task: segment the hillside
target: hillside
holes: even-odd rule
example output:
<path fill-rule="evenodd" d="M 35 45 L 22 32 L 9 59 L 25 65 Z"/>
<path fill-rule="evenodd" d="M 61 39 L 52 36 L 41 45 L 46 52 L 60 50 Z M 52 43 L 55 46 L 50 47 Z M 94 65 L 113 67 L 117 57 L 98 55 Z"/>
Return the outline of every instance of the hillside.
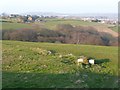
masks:
<path fill-rule="evenodd" d="M 34 29 L 45 28 L 53 30 L 56 30 L 57 26 L 57 25 L 62 24 L 70 24 L 74 26 L 90 26 L 94 27 L 100 32 L 106 32 L 112 35 L 113 36 L 118 37 L 118 33 L 117 26 L 112 26 L 108 24 L 103 24 L 95 22 L 91 22 L 78 20 L 70 19 L 52 19 L 54 18 L 48 19 L 43 19 L 39 18 L 38 20 L 42 20 L 41 22 L 27 23 L 21 23 L 11 22 L 13 23 L 7 22 L 2 22 L 2 27 L 0 24 L 0 28 L 2 28 L 2 30 L 12 30 L 25 28 Z"/>
<path fill-rule="evenodd" d="M 118 44 L 118 38 L 117 40 L 118 35 L 117 32 L 114 31 L 109 28 L 108 29 L 109 25 L 105 24 L 98 23 L 94 22 L 82 21 L 80 20 L 66 19 L 46 18 L 42 20 L 39 18 L 42 21 L 31 23 L 20 23 L 12 22 L 14 23 L 6 22 L 2 23 L 2 30 L 3 28 L 2 35 L 2 39 L 5 40 L 10 40 L 27 41 L 44 42 L 50 42 L 54 43 L 57 42 L 71 44 L 79 44 L 96 45 L 113 46 L 117 46 Z"/>
<path fill-rule="evenodd" d="M 54 87 L 61 88 L 61 87 L 68 88 L 85 88 L 83 87 L 90 88 L 110 88 L 117 87 L 117 80 L 118 72 L 117 74 L 118 62 L 118 49 L 119 48 L 110 46 L 110 47 L 103 46 L 85 45 L 64 44 L 44 43 L 25 42 L 15 41 L 4 41 L 3 39 L 2 46 L 2 52 L 3 63 L 2 67 L 3 77 L 3 88 L 8 87 L 8 88 L 13 87 L 23 87 L 30 88 L 41 87 L 56 88 Z M 72 53 L 75 57 L 79 57 L 81 55 L 94 58 L 99 61 L 103 61 L 103 63 L 99 64 L 92 65 L 91 67 L 87 68 L 82 68 L 81 65 L 79 66 L 75 64 L 63 63 L 59 57 L 59 55 L 66 55 L 70 53 Z M 52 54 L 50 55 L 41 54 L 41 51 L 52 51 Z M 109 63 L 104 61 L 109 60 Z"/>

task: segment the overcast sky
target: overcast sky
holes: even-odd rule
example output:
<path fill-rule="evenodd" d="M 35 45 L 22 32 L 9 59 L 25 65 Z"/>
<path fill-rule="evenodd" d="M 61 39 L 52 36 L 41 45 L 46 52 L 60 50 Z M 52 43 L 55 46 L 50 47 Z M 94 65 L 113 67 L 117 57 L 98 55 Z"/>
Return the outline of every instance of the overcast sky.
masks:
<path fill-rule="evenodd" d="M 120 0 L 0 0 L 0 13 L 6 12 L 7 13 L 17 13 L 34 12 L 49 12 L 66 13 L 78 14 L 81 13 L 117 13 L 118 9 L 118 1 Z"/>

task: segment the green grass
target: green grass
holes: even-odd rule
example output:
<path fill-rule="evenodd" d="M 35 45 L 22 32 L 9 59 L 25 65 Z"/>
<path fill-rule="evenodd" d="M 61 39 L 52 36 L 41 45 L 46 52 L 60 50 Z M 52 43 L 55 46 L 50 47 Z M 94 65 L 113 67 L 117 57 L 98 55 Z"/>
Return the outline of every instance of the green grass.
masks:
<path fill-rule="evenodd" d="M 17 88 L 21 87 L 25 88 L 26 87 L 30 88 L 41 87 L 56 88 L 54 87 L 61 88 L 61 87 L 68 88 L 85 88 L 83 87 L 90 88 L 112 88 L 117 87 L 118 66 L 118 49 L 117 47 L 107 46 L 84 45 L 66 44 L 43 43 L 28 42 L 12 41 L 11 41 L 3 41 L 2 46 L 3 46 L 2 50 L 3 66 L 2 64 L 3 80 L 3 88 L 8 88 L 12 87 Z M 81 55 L 94 58 L 97 60 L 110 60 L 110 62 L 104 63 L 100 65 L 94 65 L 91 67 L 86 69 L 81 67 L 81 65 L 79 66 L 75 64 L 67 64 L 63 63 L 57 54 L 55 55 L 41 55 L 39 52 L 40 49 L 47 50 L 52 50 L 59 54 L 65 55 L 69 53 L 72 53 L 75 57 L 79 57 Z M 107 27 L 107 25 L 91 22 L 86 22 L 78 20 L 52 19 L 45 19 L 48 21 L 46 22 L 37 23 L 37 26 L 43 26 L 44 27 L 50 29 L 56 29 L 56 25 L 61 24 L 70 24 L 80 26 L 78 25 L 85 26 L 103 26 Z M 2 23 L 2 28 L 3 30 L 7 29 L 8 30 L 24 28 L 36 28 L 36 26 L 34 27 L 33 27 L 35 23 L 30 24 L 20 23 Z M 113 30 L 116 31 L 116 27 L 114 27 Z"/>
<path fill-rule="evenodd" d="M 55 30 L 57 25 L 60 24 L 70 24 L 74 26 L 92 26 L 105 27 L 110 27 L 110 30 L 111 28 L 112 30 L 117 32 L 117 26 L 113 27 L 111 27 L 109 26 L 111 25 L 106 24 L 102 24 L 95 22 L 91 22 L 78 20 L 68 19 L 46 19 L 45 18 L 46 22 L 42 22 L 38 23 L 35 22 L 35 23 L 28 24 L 24 23 L 17 23 L 15 22 L 11 23 L 7 22 L 3 22 L 1 26 L 0 24 L 0 28 L 2 28 L 2 30 L 6 30 L 4 29 L 9 30 L 24 28 L 32 28 L 37 29 L 38 28 L 39 30 L 39 27 L 43 27 L 48 29 Z M 1 25 L 1 21 L 0 23 Z"/>
<path fill-rule="evenodd" d="M 95 23 L 97 22 L 91 22 L 85 21 L 87 22 L 79 20 L 67 19 L 46 19 L 46 22 L 42 23 L 39 23 L 44 27 L 45 27 L 49 29 L 53 29 L 53 30 L 57 28 L 55 27 L 59 24 L 70 24 L 74 26 L 93 26 L 96 25 L 94 26 L 98 25 L 96 26 L 102 25 L 103 27 L 103 24 Z"/>
<path fill-rule="evenodd" d="M 117 74 L 118 68 L 117 70 L 118 64 L 118 49 L 117 47 L 113 47 L 88 45 L 84 45 L 64 44 L 44 43 L 27 42 L 13 41 L 3 41 L 2 44 L 2 52 L 3 63 L 2 67 L 3 73 L 3 88 L 8 87 L 8 88 L 12 87 L 16 88 L 21 87 L 26 88 L 24 87 L 33 88 L 38 87 L 53 88 L 57 87 L 58 88 L 64 87 L 65 88 L 85 88 L 83 87 L 90 88 L 112 88 L 117 87 L 117 80 L 118 72 Z M 97 60 L 103 60 L 108 59 L 111 61 L 106 63 L 102 63 L 101 65 L 94 65 L 91 67 L 86 69 L 81 67 L 81 65 L 79 66 L 75 64 L 68 64 L 62 63 L 60 57 L 59 59 L 59 54 L 65 55 L 69 53 L 71 53 L 77 57 L 81 55 L 84 55 L 88 57 L 92 57 L 96 59 Z M 40 49 L 47 50 L 51 50 L 57 53 L 58 53 L 58 54 L 52 55 L 41 55 L 40 53 Z"/>
<path fill-rule="evenodd" d="M 1 27 L 3 31 L 4 30 L 11 30 L 24 28 L 32 28 L 31 24 L 19 23 L 17 23 L 13 22 L 15 23 L 3 22 L 2 25 L 2 27 L 0 25 L 0 29 Z"/>

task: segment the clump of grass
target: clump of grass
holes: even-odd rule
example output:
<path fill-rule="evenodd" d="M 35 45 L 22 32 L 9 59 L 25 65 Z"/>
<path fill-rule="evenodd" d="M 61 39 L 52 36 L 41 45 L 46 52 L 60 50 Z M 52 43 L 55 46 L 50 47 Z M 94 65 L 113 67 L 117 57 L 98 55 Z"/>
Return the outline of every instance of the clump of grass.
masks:
<path fill-rule="evenodd" d="M 65 63 L 66 64 L 75 64 L 75 62 L 77 58 L 77 57 L 72 54 L 66 54 L 68 55 L 63 55 L 61 58 L 61 62 Z"/>

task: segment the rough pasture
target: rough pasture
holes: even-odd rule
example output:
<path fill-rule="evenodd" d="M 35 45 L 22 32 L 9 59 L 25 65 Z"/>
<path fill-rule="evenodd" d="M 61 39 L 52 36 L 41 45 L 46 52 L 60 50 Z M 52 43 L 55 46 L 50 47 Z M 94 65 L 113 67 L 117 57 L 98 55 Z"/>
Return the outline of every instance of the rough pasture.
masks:
<path fill-rule="evenodd" d="M 118 75 L 117 71 L 118 71 L 117 67 L 118 59 L 118 48 L 116 47 L 97 46 L 91 45 L 82 45 L 66 44 L 62 44 L 42 43 L 25 42 L 15 41 L 3 41 L 2 45 L 2 49 L 3 55 L 2 54 L 3 62 L 2 68 L 3 76 L 3 88 L 8 88 L 12 87 L 16 88 L 21 87 L 25 88 L 26 87 L 31 88 L 38 87 L 55 88 L 55 87 L 59 88 L 63 87 L 64 88 L 92 88 L 112 88 L 117 87 L 118 83 L 117 77 Z M 61 62 L 61 58 L 58 56 L 63 55 L 67 55 L 71 52 L 74 56 L 78 57 L 82 55 L 89 57 L 95 58 L 96 60 L 103 61 L 101 64 L 97 64 L 93 65 L 89 68 L 88 67 L 82 68 L 81 65 L 79 66 L 73 63 L 72 64 L 66 63 Z M 52 52 L 52 54 L 48 55 L 43 55 L 43 52 L 41 55 L 42 50 L 45 54 L 47 50 Z M 62 60 L 71 60 L 75 57 L 70 58 L 68 57 L 64 57 L 66 58 L 62 58 Z M 104 61 L 109 60 L 109 63 Z"/>

